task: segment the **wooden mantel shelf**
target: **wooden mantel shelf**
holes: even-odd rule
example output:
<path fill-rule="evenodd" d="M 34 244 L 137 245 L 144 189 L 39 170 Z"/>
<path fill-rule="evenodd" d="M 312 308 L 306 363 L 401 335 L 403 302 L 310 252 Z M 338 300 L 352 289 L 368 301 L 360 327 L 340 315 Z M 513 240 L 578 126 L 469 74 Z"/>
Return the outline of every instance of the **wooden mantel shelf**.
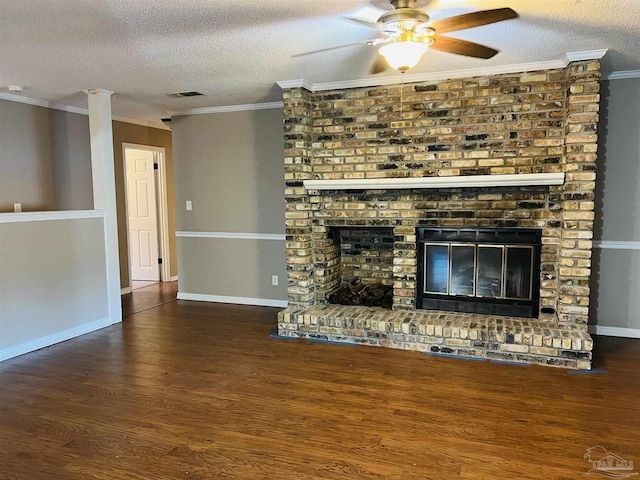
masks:
<path fill-rule="evenodd" d="M 562 185 L 564 181 L 564 173 L 539 173 L 535 174 L 513 174 L 491 175 L 455 176 L 433 177 L 404 178 L 356 179 L 314 180 L 304 180 L 303 183 L 306 189 L 311 190 L 376 190 L 399 189 L 426 189 L 449 188 L 473 188 L 484 187 L 517 186 Z"/>

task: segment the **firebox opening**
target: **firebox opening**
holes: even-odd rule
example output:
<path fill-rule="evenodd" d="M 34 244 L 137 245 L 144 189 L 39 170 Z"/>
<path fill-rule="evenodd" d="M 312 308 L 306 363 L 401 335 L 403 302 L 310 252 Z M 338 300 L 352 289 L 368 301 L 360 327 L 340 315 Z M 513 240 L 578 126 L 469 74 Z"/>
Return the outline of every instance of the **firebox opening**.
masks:
<path fill-rule="evenodd" d="M 324 273 L 327 277 L 326 298 L 329 302 L 345 305 L 379 306 L 385 308 L 391 308 L 393 300 L 393 259 L 394 237 L 392 228 L 378 227 L 365 228 L 361 227 L 338 227 L 329 229 L 328 240 L 333 243 L 333 248 L 325 249 L 325 255 L 332 257 L 325 258 L 327 267 Z"/>
<path fill-rule="evenodd" d="M 418 286 L 416 302 L 417 308 L 449 311 L 537 318 L 539 311 L 540 259 L 541 229 L 478 229 L 418 228 Z"/>

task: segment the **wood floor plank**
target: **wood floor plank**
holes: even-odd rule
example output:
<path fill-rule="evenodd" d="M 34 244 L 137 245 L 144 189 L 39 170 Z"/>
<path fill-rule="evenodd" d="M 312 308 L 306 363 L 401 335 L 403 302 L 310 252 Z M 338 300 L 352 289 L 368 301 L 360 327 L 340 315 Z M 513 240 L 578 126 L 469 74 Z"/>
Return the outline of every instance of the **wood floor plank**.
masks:
<path fill-rule="evenodd" d="M 0 479 L 24 480 L 57 479 L 365 479 L 519 479 L 546 480 L 583 478 L 591 466 L 583 457 L 586 449 L 598 444 L 640 466 L 640 340 L 596 337 L 594 366 L 607 373 L 581 375 L 546 367 L 525 367 L 431 356 L 413 352 L 272 338 L 278 309 L 175 301 L 175 290 L 160 284 L 154 298 L 152 286 L 125 298 L 127 317 L 119 324 L 0 364 Z"/>

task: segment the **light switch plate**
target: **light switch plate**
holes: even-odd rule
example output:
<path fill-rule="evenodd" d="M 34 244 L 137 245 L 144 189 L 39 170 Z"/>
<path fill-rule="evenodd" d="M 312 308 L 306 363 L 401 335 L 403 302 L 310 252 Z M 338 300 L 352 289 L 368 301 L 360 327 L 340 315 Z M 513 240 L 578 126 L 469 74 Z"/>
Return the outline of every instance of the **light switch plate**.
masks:
<path fill-rule="evenodd" d="M 188 200 L 186 202 L 186 209 L 187 211 L 191 211 L 192 209 L 192 201 Z"/>

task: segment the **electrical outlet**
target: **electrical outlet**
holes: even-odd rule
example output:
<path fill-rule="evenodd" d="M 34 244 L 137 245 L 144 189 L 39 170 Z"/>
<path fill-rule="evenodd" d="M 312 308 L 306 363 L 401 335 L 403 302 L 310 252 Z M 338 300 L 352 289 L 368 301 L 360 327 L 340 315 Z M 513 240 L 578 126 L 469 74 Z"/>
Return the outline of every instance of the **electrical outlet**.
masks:
<path fill-rule="evenodd" d="M 273 286 L 277 286 L 279 283 L 279 279 L 277 275 L 272 275 L 272 284 Z"/>
<path fill-rule="evenodd" d="M 16 213 L 18 213 L 22 212 L 22 204 L 20 203 L 14 203 L 14 212 Z"/>

